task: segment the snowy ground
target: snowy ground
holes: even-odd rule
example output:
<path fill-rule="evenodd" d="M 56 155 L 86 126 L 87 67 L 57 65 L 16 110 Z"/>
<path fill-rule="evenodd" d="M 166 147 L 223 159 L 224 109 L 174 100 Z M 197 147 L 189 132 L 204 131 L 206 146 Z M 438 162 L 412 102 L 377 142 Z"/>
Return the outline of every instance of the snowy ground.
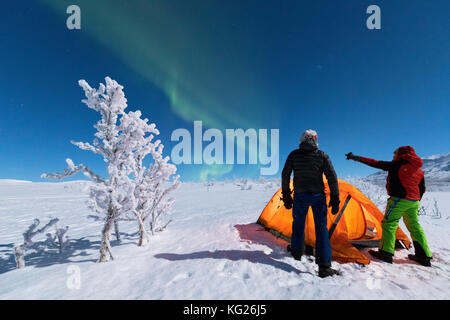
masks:
<path fill-rule="evenodd" d="M 292 259 L 285 251 L 285 242 L 274 237 L 255 224 L 260 213 L 277 188 L 256 184 L 249 190 L 241 190 L 231 183 L 216 183 L 209 192 L 202 184 L 184 184 L 176 192 L 175 213 L 170 217 L 174 220 L 164 232 L 152 237 L 150 244 L 143 248 L 136 247 L 136 225 L 128 222 L 121 223 L 122 243 L 113 242 L 114 261 L 102 264 L 97 264 L 101 224 L 87 218 L 90 213 L 84 204 L 88 196 L 79 182 L 51 183 L 23 183 L 16 181 L 0 181 L 0 299 L 450 299 L 450 192 L 428 192 L 422 202 L 425 209 L 420 219 L 427 235 L 434 256 L 432 268 L 425 268 L 407 260 L 407 250 L 396 251 L 395 264 L 390 265 L 375 261 L 364 267 L 354 264 L 339 264 L 333 261 L 333 266 L 341 270 L 343 276 L 321 279 L 317 275 L 317 267 L 311 259 L 305 258 L 300 262 Z M 12 251 L 15 244 L 21 243 L 23 232 L 36 217 L 45 222 L 50 215 L 60 218 L 60 226 L 68 225 L 71 242 L 64 254 L 27 255 L 25 269 L 16 270 Z M 380 208 L 384 206 L 385 198 L 383 189 L 365 182 L 355 182 Z M 78 289 L 76 278 L 79 273 L 81 282 Z M 436 203 L 441 217 L 436 213 Z"/>

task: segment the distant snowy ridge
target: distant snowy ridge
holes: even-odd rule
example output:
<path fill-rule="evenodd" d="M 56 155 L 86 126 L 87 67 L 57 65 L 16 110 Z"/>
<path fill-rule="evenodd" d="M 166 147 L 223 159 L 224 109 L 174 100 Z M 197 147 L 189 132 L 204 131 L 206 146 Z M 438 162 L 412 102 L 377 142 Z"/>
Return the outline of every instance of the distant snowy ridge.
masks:
<path fill-rule="evenodd" d="M 32 181 L 23 180 L 11 179 L 0 179 L 0 183 L 32 183 Z"/>
<path fill-rule="evenodd" d="M 445 154 L 434 155 L 422 158 L 424 159 L 422 160 L 437 160 L 443 158 L 448 158 L 450 156 L 450 152 Z"/>
<path fill-rule="evenodd" d="M 88 180 L 75 180 L 59 182 L 48 181 L 40 182 L 35 182 L 26 180 L 10 179 L 0 179 L 0 184 L 20 184 L 24 183 L 43 184 L 51 184 L 60 183 L 64 185 L 73 185 L 86 186 L 92 183 Z"/>
<path fill-rule="evenodd" d="M 424 171 L 426 184 L 428 190 L 443 191 L 450 190 L 450 153 L 445 153 L 447 154 L 434 155 L 423 158 L 423 166 L 421 169 Z M 384 185 L 386 181 L 387 172 L 380 171 L 366 177 L 365 180 L 373 183 L 379 185 Z"/>

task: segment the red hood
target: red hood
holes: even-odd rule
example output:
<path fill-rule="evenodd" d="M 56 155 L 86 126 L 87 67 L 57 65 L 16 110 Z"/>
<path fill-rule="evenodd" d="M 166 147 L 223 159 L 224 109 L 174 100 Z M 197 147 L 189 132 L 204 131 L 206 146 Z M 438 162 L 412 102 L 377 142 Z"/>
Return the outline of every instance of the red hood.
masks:
<path fill-rule="evenodd" d="M 407 161 L 412 165 L 415 167 L 420 168 L 422 167 L 423 163 L 422 159 L 416 154 L 414 149 L 410 146 L 403 146 L 397 149 L 397 155 L 394 159 L 394 160 L 398 160 L 403 159 Z"/>

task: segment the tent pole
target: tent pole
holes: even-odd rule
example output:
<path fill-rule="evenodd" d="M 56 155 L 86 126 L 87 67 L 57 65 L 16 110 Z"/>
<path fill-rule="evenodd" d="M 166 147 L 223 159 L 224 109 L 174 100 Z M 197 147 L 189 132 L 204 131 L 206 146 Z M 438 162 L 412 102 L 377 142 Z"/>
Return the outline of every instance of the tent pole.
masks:
<path fill-rule="evenodd" d="M 337 225 L 341 218 L 343 213 L 347 206 L 347 205 L 351 198 L 351 196 L 349 193 L 348 195 L 341 210 L 340 211 L 337 217 L 330 228 L 329 233 L 329 239 L 331 239 L 333 233 Z"/>

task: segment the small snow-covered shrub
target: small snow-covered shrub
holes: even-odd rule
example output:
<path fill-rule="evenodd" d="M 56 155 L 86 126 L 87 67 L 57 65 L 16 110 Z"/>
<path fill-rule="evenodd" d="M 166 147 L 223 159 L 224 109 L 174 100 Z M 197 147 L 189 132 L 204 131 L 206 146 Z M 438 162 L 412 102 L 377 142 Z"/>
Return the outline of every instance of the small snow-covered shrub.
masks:
<path fill-rule="evenodd" d="M 234 184 L 242 190 L 250 190 L 252 189 L 252 185 L 249 181 L 248 179 L 239 179 L 235 181 L 234 180 Z"/>
<path fill-rule="evenodd" d="M 59 228 L 57 224 L 55 224 L 55 234 L 49 233 L 46 234 L 47 238 L 46 243 L 47 243 L 49 248 L 57 248 L 60 254 L 68 244 L 69 242 L 68 236 L 65 235 L 70 227 L 66 226 L 65 228 Z"/>
<path fill-rule="evenodd" d="M 442 213 L 439 208 L 438 203 L 438 202 L 434 197 L 433 200 L 433 206 L 430 211 L 430 208 L 429 210 L 430 205 L 429 203 L 424 201 L 421 205 L 419 209 L 418 214 L 422 216 L 428 216 L 434 219 L 441 219 L 442 217 Z"/>
<path fill-rule="evenodd" d="M 215 182 L 214 179 L 209 179 L 211 180 L 205 181 L 203 185 L 207 188 L 207 191 L 211 191 L 209 190 L 214 186 Z"/>
<path fill-rule="evenodd" d="M 258 184 L 262 185 L 263 189 L 266 191 L 280 188 L 281 186 L 281 181 L 278 181 L 280 180 L 274 178 L 268 179 L 266 179 L 262 177 L 260 177 L 257 182 Z"/>
<path fill-rule="evenodd" d="M 438 206 L 438 203 L 436 199 L 434 197 L 434 205 L 431 217 L 434 218 L 438 219 L 442 218 L 442 214 Z"/>
<path fill-rule="evenodd" d="M 40 222 L 39 218 L 34 220 L 34 221 L 23 234 L 24 241 L 22 244 L 14 246 L 14 254 L 17 268 L 21 268 L 25 267 L 25 255 L 26 251 L 33 250 L 37 252 L 45 252 L 52 249 L 57 249 L 60 254 L 67 245 L 70 241 L 65 235 L 69 227 L 62 228 L 58 228 L 57 223 L 60 219 L 54 218 L 42 227 L 38 229 Z M 48 232 L 45 240 L 37 241 L 33 240 L 33 238 L 40 234 L 44 234 L 45 231 L 53 226 L 55 226 L 55 230 L 54 234 Z"/>
<path fill-rule="evenodd" d="M 419 216 L 423 215 L 423 216 L 427 215 L 426 209 L 422 204 L 419 208 L 418 213 Z"/>

